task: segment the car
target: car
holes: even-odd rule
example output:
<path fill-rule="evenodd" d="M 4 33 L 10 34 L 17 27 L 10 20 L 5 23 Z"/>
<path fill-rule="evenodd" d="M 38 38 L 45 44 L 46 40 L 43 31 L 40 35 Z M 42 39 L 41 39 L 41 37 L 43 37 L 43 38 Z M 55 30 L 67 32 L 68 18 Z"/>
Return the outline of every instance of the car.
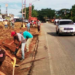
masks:
<path fill-rule="evenodd" d="M 55 19 L 54 22 L 55 26 L 56 24 L 57 26 L 59 19 Z"/>
<path fill-rule="evenodd" d="M 61 19 L 57 22 L 59 23 L 56 25 L 56 34 L 61 35 L 59 34 L 66 33 L 66 34 L 69 33 L 73 35 L 75 34 L 75 25 L 72 20 L 68 19 Z"/>

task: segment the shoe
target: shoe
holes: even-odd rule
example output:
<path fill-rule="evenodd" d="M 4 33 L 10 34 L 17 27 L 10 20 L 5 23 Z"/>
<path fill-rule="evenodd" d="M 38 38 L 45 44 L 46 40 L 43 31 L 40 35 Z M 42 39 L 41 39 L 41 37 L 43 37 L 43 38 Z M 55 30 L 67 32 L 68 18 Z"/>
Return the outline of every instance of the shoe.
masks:
<path fill-rule="evenodd" d="M 22 62 L 24 59 L 21 59 Z"/>
<path fill-rule="evenodd" d="M 19 67 L 20 65 L 19 64 L 15 64 L 15 67 Z"/>

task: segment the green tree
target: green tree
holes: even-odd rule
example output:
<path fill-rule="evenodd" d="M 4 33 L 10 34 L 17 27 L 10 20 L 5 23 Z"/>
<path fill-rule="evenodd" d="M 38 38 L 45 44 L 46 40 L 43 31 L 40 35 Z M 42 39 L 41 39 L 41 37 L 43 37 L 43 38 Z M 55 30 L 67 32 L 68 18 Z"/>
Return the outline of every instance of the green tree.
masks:
<path fill-rule="evenodd" d="M 53 18 L 55 15 L 55 10 L 49 9 L 51 8 L 45 8 L 47 9 L 42 9 L 38 11 L 38 19 L 43 20 L 41 21 L 45 21 L 47 19 Z"/>
<path fill-rule="evenodd" d="M 74 4 L 71 9 L 70 12 L 70 19 L 72 19 L 74 23 L 75 21 L 75 4 Z"/>
<path fill-rule="evenodd" d="M 38 15 L 38 14 L 37 10 L 34 10 L 34 6 L 32 4 L 32 12 L 31 10 L 32 14 L 31 13 L 32 17 L 37 17 Z M 27 20 L 29 17 L 29 7 L 26 7 L 26 18 Z M 24 7 L 23 12 L 25 12 L 25 8 Z M 21 12 L 19 13 L 22 13 L 22 9 Z M 25 15 L 23 15 L 24 16 L 25 18 Z"/>
<path fill-rule="evenodd" d="M 72 13 L 71 12 L 72 16 L 75 16 L 75 5 L 73 5 L 71 9 L 71 11 Z"/>
<path fill-rule="evenodd" d="M 70 17 L 70 9 L 68 9 L 64 8 L 66 9 L 60 9 L 58 12 L 57 10 L 57 14 L 59 15 L 59 17 L 66 19 Z"/>

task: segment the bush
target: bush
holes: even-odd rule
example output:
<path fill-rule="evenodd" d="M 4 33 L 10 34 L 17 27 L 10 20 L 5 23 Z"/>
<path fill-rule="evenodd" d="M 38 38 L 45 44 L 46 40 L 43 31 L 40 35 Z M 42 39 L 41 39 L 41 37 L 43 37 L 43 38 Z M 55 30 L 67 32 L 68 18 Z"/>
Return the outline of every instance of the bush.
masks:
<path fill-rule="evenodd" d="M 73 18 L 73 22 L 75 22 L 75 15 Z"/>

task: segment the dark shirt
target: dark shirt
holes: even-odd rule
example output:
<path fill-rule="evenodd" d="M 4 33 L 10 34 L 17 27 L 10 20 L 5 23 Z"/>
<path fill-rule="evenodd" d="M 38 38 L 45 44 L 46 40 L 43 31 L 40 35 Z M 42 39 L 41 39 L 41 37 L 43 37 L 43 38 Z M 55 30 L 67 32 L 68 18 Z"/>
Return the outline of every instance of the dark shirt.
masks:
<path fill-rule="evenodd" d="M 1 49 L 0 50 L 0 62 L 3 62 L 5 58 L 5 51 Z"/>

